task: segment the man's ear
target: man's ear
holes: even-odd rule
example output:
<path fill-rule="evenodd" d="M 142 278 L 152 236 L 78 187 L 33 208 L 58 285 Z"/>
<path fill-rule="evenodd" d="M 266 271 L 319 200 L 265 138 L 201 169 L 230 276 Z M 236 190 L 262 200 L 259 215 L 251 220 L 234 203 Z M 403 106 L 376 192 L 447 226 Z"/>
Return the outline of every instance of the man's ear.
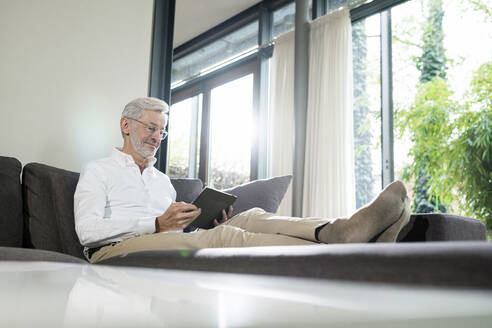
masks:
<path fill-rule="evenodd" d="M 121 131 L 122 131 L 124 135 L 129 136 L 130 128 L 130 123 L 128 119 L 124 117 L 120 119 L 120 125 Z"/>

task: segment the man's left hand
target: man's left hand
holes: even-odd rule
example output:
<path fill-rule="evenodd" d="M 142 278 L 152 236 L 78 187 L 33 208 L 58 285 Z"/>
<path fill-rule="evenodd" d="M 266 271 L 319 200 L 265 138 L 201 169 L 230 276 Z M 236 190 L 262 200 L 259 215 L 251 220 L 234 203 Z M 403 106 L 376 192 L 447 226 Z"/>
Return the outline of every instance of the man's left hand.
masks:
<path fill-rule="evenodd" d="M 222 219 L 214 219 L 214 225 L 217 226 L 222 223 L 223 223 L 229 219 L 231 218 L 233 211 L 233 207 L 231 206 L 229 206 L 227 214 L 224 208 L 222 211 Z"/>

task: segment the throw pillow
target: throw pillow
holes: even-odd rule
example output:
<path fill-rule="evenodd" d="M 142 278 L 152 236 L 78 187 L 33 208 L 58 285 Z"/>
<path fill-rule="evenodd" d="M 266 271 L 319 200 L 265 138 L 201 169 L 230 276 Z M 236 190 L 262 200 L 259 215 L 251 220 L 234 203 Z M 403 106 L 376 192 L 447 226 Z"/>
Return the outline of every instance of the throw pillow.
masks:
<path fill-rule="evenodd" d="M 175 189 L 177 193 L 176 201 L 178 202 L 183 201 L 188 203 L 192 203 L 198 196 L 201 192 L 203 188 L 203 182 L 199 179 L 175 178 L 171 178 L 171 183 Z"/>
<path fill-rule="evenodd" d="M 288 176 L 276 177 L 270 179 L 258 180 L 237 186 L 223 191 L 227 193 L 232 194 L 238 197 L 233 206 L 233 215 L 234 215 L 255 207 L 259 207 L 268 212 L 275 213 L 277 210 L 286 192 L 292 178 L 289 174 Z"/>

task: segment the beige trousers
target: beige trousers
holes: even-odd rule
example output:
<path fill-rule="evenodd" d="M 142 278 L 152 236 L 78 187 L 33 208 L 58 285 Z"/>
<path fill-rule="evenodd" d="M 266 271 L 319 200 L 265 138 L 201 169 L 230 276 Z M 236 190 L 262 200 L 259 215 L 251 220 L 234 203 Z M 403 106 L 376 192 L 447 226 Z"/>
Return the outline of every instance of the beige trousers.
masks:
<path fill-rule="evenodd" d="M 285 245 L 306 245 L 318 243 L 315 237 L 316 228 L 328 223 L 331 219 L 321 218 L 302 218 L 278 216 L 258 208 L 254 208 L 237 215 L 216 227 L 209 230 L 200 230 L 190 233 L 156 233 L 130 238 L 116 244 L 103 247 L 92 255 L 89 261 L 93 263 L 112 257 L 133 252 L 149 250 L 175 250 L 228 247 L 272 246 Z"/>

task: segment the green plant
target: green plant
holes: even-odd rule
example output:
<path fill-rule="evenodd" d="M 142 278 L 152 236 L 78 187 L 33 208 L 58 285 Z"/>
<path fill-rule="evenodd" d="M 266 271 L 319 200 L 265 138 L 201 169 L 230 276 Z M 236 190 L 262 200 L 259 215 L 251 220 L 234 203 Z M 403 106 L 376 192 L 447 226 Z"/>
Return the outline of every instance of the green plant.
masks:
<path fill-rule="evenodd" d="M 416 179 L 416 196 L 414 204 L 414 210 L 419 213 L 432 211 L 438 209 L 445 211 L 446 209 L 440 200 L 451 201 L 449 197 L 442 198 L 442 194 L 435 191 L 442 189 L 445 179 L 437 169 L 441 167 L 443 154 L 447 147 L 447 143 L 453 133 L 450 114 L 454 111 L 456 106 L 451 99 L 452 93 L 448 84 L 444 79 L 436 77 L 432 80 L 421 84 L 418 88 L 414 103 L 408 110 L 399 110 L 395 116 L 397 129 L 401 135 L 407 131 L 413 144 L 410 150 L 410 155 L 413 159 L 412 163 L 404 169 L 403 177 L 405 180 Z"/>
<path fill-rule="evenodd" d="M 423 43 L 422 48 L 423 52 L 421 56 L 416 59 L 417 68 L 421 73 L 420 81 L 424 83 L 431 81 L 434 77 L 438 76 L 442 78 L 446 78 L 446 61 L 445 50 L 443 44 L 444 32 L 443 34 L 442 23 L 444 15 L 442 0 L 429 0 L 429 14 L 427 18 L 427 23 L 424 29 L 422 40 Z"/>
<path fill-rule="evenodd" d="M 440 172 L 447 175 L 447 183 L 444 187 L 449 190 L 454 188 L 462 200 L 460 208 L 468 214 L 474 215 L 486 223 L 488 229 L 492 229 L 492 61 L 482 65 L 475 73 L 471 83 L 471 88 L 468 98 L 455 119 L 452 126 L 455 138 L 450 141 L 449 150 L 444 155 L 444 161 L 447 165 L 447 172 Z"/>
<path fill-rule="evenodd" d="M 442 0 L 430 0 L 428 4 L 429 10 L 422 36 L 422 55 L 415 59 L 416 65 L 421 74 L 420 81 L 423 85 L 417 95 L 414 109 L 419 109 L 416 114 L 421 115 L 421 111 L 426 112 L 426 108 L 430 110 L 425 116 L 426 120 L 419 122 L 417 117 L 415 124 L 423 129 L 423 136 L 428 135 L 429 138 L 438 137 L 442 133 L 440 125 L 443 119 L 447 119 L 446 116 L 450 93 L 447 85 L 442 89 L 444 93 L 439 92 L 443 86 L 444 80 L 446 77 L 446 64 L 447 60 L 443 43 L 444 34 L 442 27 L 442 23 L 444 15 Z M 414 151 L 415 169 L 415 191 L 414 209 L 415 213 L 447 212 L 447 208 L 437 196 L 429 193 L 428 189 L 432 187 L 428 184 L 432 181 L 429 170 L 429 155 Z M 428 100 L 433 100 L 435 96 L 437 103 L 427 103 Z M 437 85 L 427 84 L 434 80 Z M 422 127 L 419 123 L 423 123 Z"/>
<path fill-rule="evenodd" d="M 458 203 L 462 211 L 466 214 L 480 219 L 485 222 L 488 228 L 492 230 L 492 62 L 485 63 L 474 73 L 467 99 L 463 103 L 458 105 L 451 100 L 452 92 L 447 82 L 437 77 L 430 81 L 422 84 L 419 88 L 414 104 L 409 110 L 398 112 L 396 117 L 397 127 L 402 134 L 405 130 L 409 132 L 413 143 L 411 154 L 415 161 L 405 169 L 405 178 L 417 177 L 422 169 L 427 171 L 428 177 L 427 185 L 429 195 L 450 203 L 454 201 Z"/>
<path fill-rule="evenodd" d="M 488 20 L 492 21 L 492 8 L 490 0 L 468 0 L 468 1 L 473 7 L 476 11 L 483 13 Z"/>

